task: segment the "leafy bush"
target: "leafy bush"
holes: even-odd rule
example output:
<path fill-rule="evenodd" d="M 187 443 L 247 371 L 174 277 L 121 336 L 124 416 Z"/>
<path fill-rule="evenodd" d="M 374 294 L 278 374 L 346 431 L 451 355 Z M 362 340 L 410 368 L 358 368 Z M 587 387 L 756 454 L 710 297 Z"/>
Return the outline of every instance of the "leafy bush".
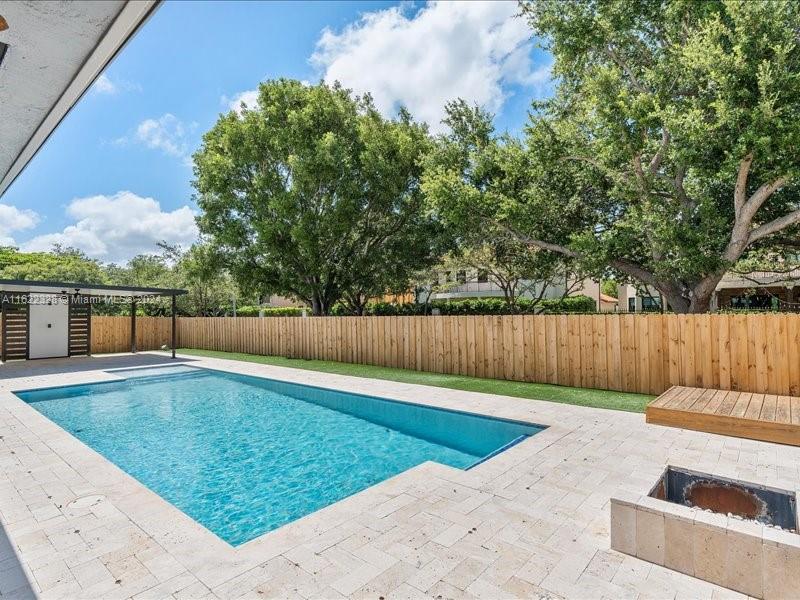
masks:
<path fill-rule="evenodd" d="M 592 313 L 597 311 L 597 306 L 595 300 L 585 295 L 568 296 L 562 300 L 542 300 L 539 305 L 548 313 Z"/>
<path fill-rule="evenodd" d="M 428 305 L 412 303 L 404 304 L 398 304 L 383 302 L 373 302 L 368 304 L 366 308 L 366 314 L 374 316 L 406 316 L 423 315 L 433 309 L 437 309 L 440 315 L 494 315 L 552 313 L 584 313 L 596 311 L 596 305 L 594 300 L 586 296 L 573 296 L 560 300 L 542 300 L 538 302 L 524 298 L 518 300 L 516 306 L 511 307 L 501 298 L 469 298 L 453 300 L 435 300 Z M 336 317 L 349 314 L 341 308 L 333 313 Z"/>
<path fill-rule="evenodd" d="M 271 317 L 302 316 L 303 308 L 293 307 L 270 307 L 248 306 L 237 307 L 237 316 L 246 317 L 258 317 L 261 310 L 263 310 L 264 317 Z"/>
<path fill-rule="evenodd" d="M 370 302 L 366 307 L 365 314 L 369 316 L 419 316 L 430 314 L 432 309 L 438 309 L 439 314 L 451 316 L 462 315 L 495 315 L 548 313 L 548 314 L 571 313 L 591 313 L 596 311 L 595 301 L 586 296 L 571 296 L 562 300 L 546 299 L 538 302 L 525 298 L 519 298 L 516 305 L 512 310 L 503 298 L 492 297 L 445 300 L 436 300 L 427 305 L 414 303 L 398 304 L 386 302 Z M 303 309 L 294 307 L 263 308 L 265 317 L 280 316 L 301 316 Z M 237 308 L 237 316 L 259 316 L 259 306 L 242 306 Z M 330 316 L 352 316 L 351 312 L 342 304 L 336 304 L 330 311 Z"/>

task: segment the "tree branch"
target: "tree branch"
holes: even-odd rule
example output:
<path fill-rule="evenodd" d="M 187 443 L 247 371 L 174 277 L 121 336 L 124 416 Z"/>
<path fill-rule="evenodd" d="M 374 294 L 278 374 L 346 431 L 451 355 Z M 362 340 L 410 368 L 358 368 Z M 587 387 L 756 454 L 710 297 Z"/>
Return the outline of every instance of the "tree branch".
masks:
<path fill-rule="evenodd" d="M 626 259 L 618 258 L 607 261 L 610 266 L 646 284 L 653 286 L 670 299 L 674 309 L 680 312 L 688 311 L 689 303 L 682 293 L 682 287 L 677 284 L 660 280 L 653 273 L 642 266 Z M 532 238 L 523 234 L 506 224 L 499 224 L 522 242 L 531 245 L 572 258 L 583 258 L 579 253 L 565 246 Z"/>
<path fill-rule="evenodd" d="M 626 259 L 610 259 L 609 264 L 616 269 L 640 280 L 644 283 L 660 289 L 662 287 L 662 283 L 655 277 L 655 275 L 640 265 Z"/>
<path fill-rule="evenodd" d="M 506 225 L 501 225 L 508 231 L 518 238 L 522 242 L 549 251 L 573 258 L 579 258 L 580 254 L 568 248 L 568 247 L 532 238 L 518 232 L 512 228 Z"/>
<path fill-rule="evenodd" d="M 609 265 L 627 274 L 640 280 L 646 284 L 661 288 L 662 283 L 658 281 L 655 275 L 640 265 L 626 259 L 610 259 Z M 579 253 L 565 246 L 548 242 L 530 237 L 520 233 L 506 225 L 502 226 L 524 243 L 530 244 L 539 248 L 560 254 L 573 258 L 582 258 Z"/>
<path fill-rule="evenodd" d="M 729 263 L 733 263 L 737 261 L 749 244 L 798 221 L 792 219 L 792 214 L 784 216 L 751 231 L 751 223 L 758 210 L 769 197 L 783 186 L 788 180 L 788 176 L 783 176 L 758 188 L 747 200 L 741 203 L 751 162 L 753 156 L 747 155 L 740 165 L 734 196 L 736 215 L 729 242 L 723 254 L 723 259 Z"/>
<path fill-rule="evenodd" d="M 751 217 L 754 216 L 757 211 L 770 196 L 785 185 L 788 180 L 788 176 L 783 176 L 771 182 L 764 184 L 757 189 L 750 197 L 745 204 L 743 208 L 748 212 Z"/>
<path fill-rule="evenodd" d="M 746 201 L 746 195 L 747 181 L 750 168 L 754 158 L 753 153 L 749 152 L 741 161 L 738 170 L 734 193 L 734 200 L 735 216 L 737 221 Z"/>
<path fill-rule="evenodd" d="M 651 160 L 648 167 L 651 174 L 655 175 L 658 171 L 663 161 L 663 159 L 669 145 L 671 137 L 667 129 L 663 127 L 662 132 L 662 139 L 660 147 Z"/>
<path fill-rule="evenodd" d="M 756 241 L 795 224 L 800 223 L 800 209 L 794 211 L 758 227 L 751 231 L 748 240 L 748 245 Z"/>
<path fill-rule="evenodd" d="M 648 89 L 640 83 L 638 79 L 627 64 L 625 62 L 616 52 L 613 47 L 609 45 L 605 49 L 606 54 L 625 74 L 634 88 L 641 93 L 646 94 L 651 93 Z"/>
<path fill-rule="evenodd" d="M 632 162 L 637 179 L 643 191 L 647 188 L 647 184 L 644 171 L 642 165 L 641 157 L 641 153 L 638 153 L 633 156 Z"/>
<path fill-rule="evenodd" d="M 690 211 L 694 209 L 696 205 L 695 201 L 689 197 L 684 188 L 684 182 L 686 174 L 686 167 L 683 165 L 679 165 L 676 169 L 674 181 L 674 186 L 679 200 L 686 210 Z"/>

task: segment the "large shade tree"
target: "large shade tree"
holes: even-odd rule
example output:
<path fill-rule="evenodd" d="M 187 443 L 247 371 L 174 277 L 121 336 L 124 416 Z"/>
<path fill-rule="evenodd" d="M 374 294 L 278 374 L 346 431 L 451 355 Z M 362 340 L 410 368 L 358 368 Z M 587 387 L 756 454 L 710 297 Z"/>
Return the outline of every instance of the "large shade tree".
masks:
<path fill-rule="evenodd" d="M 578 1 L 534 0 L 520 4 L 534 31 L 554 57 L 555 96 L 535 105 L 523 142 L 504 143 L 502 152 L 487 156 L 494 169 L 468 194 L 458 197 L 447 189 L 466 181 L 457 170 L 432 171 L 428 185 L 439 208 L 453 219 L 471 218 L 476 214 L 504 226 L 528 244 L 578 260 L 594 271 L 607 267 L 659 290 L 676 312 L 706 312 L 715 288 L 725 271 L 755 251 L 796 252 L 798 246 L 800 143 L 800 3 L 777 1 L 614 0 Z"/>
<path fill-rule="evenodd" d="M 514 165 L 513 155 L 522 149 L 510 136 L 495 136 L 492 115 L 478 106 L 471 106 L 461 99 L 446 104 L 446 116 L 443 122 L 447 127 L 446 133 L 436 136 L 424 161 L 426 174 L 423 178 L 423 189 L 434 202 L 438 199 L 463 205 L 466 209 L 465 218 L 445 219 L 455 247 L 435 269 L 452 271 L 471 270 L 485 274 L 486 278 L 500 288 L 507 303 L 513 306 L 521 294 L 529 292 L 538 302 L 557 277 L 566 273 L 566 261 L 551 253 L 530 247 L 508 231 L 487 219 L 480 218 L 485 211 L 477 212 L 470 210 L 480 204 L 497 204 L 497 196 L 505 183 L 516 176 L 508 167 L 509 162 Z"/>
<path fill-rule="evenodd" d="M 424 212 L 419 183 L 421 173 L 420 158 L 429 144 L 428 132 L 402 109 L 395 120 L 381 117 L 369 97 L 358 97 L 337 85 L 305 85 L 296 81 L 280 79 L 260 84 L 257 107 L 224 114 L 204 137 L 202 147 L 194 157 L 200 228 L 225 258 L 225 263 L 243 290 L 264 294 L 276 293 L 295 297 L 310 304 L 315 315 L 327 314 L 333 305 L 344 297 L 357 313 L 367 298 L 406 283 L 411 273 L 436 259 L 439 228 Z"/>

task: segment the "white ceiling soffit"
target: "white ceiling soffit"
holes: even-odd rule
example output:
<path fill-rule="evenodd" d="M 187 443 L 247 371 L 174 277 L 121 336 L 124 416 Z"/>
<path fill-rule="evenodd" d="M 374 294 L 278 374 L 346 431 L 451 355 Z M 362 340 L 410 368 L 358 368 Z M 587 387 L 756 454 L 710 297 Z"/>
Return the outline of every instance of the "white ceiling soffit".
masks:
<path fill-rule="evenodd" d="M 124 45 L 160 4 L 160 0 L 63 0 L 43 2 L 35 0 L 0 2 L 0 16 L 7 22 L 8 28 L 0 32 L 0 42 L 8 45 L 0 67 L 0 197 L 22 171 L 65 116 Z"/>

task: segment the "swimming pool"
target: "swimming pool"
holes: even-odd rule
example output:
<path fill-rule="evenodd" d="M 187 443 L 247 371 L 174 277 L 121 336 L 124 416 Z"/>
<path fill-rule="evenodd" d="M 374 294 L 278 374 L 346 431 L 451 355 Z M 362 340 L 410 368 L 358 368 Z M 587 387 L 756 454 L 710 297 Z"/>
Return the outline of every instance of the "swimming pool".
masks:
<path fill-rule="evenodd" d="M 121 381 L 16 392 L 23 400 L 231 545 L 241 544 L 429 460 L 465 469 L 544 429 L 540 426 L 244 375 L 183 366 L 114 371 Z"/>

